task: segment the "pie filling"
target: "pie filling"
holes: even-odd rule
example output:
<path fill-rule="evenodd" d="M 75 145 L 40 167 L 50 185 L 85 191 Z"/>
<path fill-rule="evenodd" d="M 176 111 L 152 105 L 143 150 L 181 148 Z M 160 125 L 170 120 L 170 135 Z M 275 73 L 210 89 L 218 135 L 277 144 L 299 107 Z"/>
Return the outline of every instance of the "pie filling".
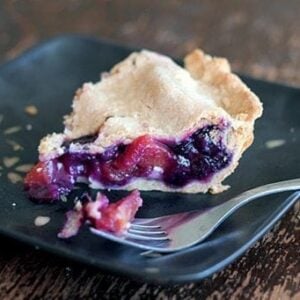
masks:
<path fill-rule="evenodd" d="M 232 153 L 226 146 L 225 141 L 227 128 L 222 124 L 217 125 L 208 125 L 200 129 L 178 142 L 158 139 L 149 135 L 140 136 L 127 145 L 119 144 L 111 147 L 101 154 L 92 154 L 80 152 L 70 152 L 70 145 L 75 143 L 86 144 L 92 143 L 97 136 L 90 136 L 68 142 L 63 145 L 65 152 L 62 156 L 47 161 L 39 162 L 27 175 L 25 179 L 25 189 L 32 198 L 39 199 L 57 199 L 70 191 L 76 182 L 84 180 L 103 187 L 121 187 L 139 178 L 160 181 L 173 188 L 180 188 L 193 181 L 199 181 L 208 182 L 214 174 L 228 166 L 232 158 Z"/>

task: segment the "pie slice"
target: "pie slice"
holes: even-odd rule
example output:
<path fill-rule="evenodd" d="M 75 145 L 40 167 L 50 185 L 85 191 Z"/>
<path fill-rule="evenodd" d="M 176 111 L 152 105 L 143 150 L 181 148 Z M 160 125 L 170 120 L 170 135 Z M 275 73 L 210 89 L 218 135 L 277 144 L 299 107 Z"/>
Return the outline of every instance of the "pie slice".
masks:
<path fill-rule="evenodd" d="M 39 162 L 25 177 L 25 189 L 32 198 L 52 201 L 71 191 L 76 182 L 86 182 L 93 188 L 155 190 L 194 193 L 211 191 L 217 193 L 225 189 L 221 182 L 234 171 L 243 152 L 249 147 L 253 140 L 254 121 L 262 115 L 262 105 L 259 100 L 239 78 L 231 72 L 227 60 L 206 55 L 200 50 L 196 50 L 185 57 L 185 69 L 178 65 L 168 57 L 149 51 L 143 50 L 130 56 L 112 68 L 109 73 L 104 73 L 97 84 L 86 83 L 77 91 L 72 106 L 73 112 L 64 119 L 65 129 L 63 133 L 54 133 L 42 139 L 39 148 Z"/>

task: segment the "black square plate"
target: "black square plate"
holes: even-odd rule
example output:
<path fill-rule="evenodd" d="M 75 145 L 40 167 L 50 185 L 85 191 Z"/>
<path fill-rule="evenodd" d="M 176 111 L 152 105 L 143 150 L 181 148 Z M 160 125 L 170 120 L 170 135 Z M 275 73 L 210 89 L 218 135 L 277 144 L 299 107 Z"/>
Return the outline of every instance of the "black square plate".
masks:
<path fill-rule="evenodd" d="M 114 243 L 93 235 L 86 228 L 76 237 L 68 241 L 61 241 L 55 236 L 63 223 L 65 208 L 64 204 L 42 205 L 35 204 L 28 200 L 23 193 L 21 183 L 13 184 L 7 179 L 8 172 L 15 172 L 16 166 L 35 162 L 37 158 L 37 146 L 41 137 L 48 133 L 62 131 L 62 116 L 70 111 L 71 101 L 75 90 L 85 82 L 98 80 L 100 72 L 108 70 L 133 50 L 98 40 L 76 36 L 65 36 L 53 39 L 34 48 L 0 68 L 0 112 L 4 117 L 0 125 L 0 143 L 1 158 L 16 156 L 20 157 L 20 162 L 16 165 L 1 170 L 0 185 L 0 233 L 62 256 L 93 265 L 112 272 L 124 274 L 141 280 L 164 283 L 169 282 L 182 282 L 202 279 L 223 268 L 243 253 L 272 226 L 290 207 L 286 194 L 264 198 L 251 203 L 234 214 L 212 235 L 203 243 L 181 252 L 155 257 L 142 256 L 140 250 Z M 237 170 L 226 182 L 232 186 L 230 190 L 219 195 L 188 195 L 153 192 L 142 193 L 145 203 L 139 214 L 141 216 L 156 216 L 205 207 L 218 204 L 241 192 L 253 187 L 272 182 L 299 177 L 300 166 L 299 159 L 300 142 L 299 138 L 300 124 L 300 90 L 244 77 L 244 81 L 259 95 L 264 104 L 264 116 L 257 122 L 255 142 L 245 154 Z M 34 220 L 38 215 L 49 216 L 52 220 L 41 228 L 34 225 Z M 30 104 L 37 105 L 39 112 L 35 118 L 24 113 L 24 107 Z M 266 148 L 266 142 L 271 140 L 283 140 L 285 144 L 274 148 Z M 13 140 L 25 148 L 20 151 L 13 151 L 7 140 Z M 21 125 L 21 130 L 9 135 L 4 133 L 6 129 Z"/>

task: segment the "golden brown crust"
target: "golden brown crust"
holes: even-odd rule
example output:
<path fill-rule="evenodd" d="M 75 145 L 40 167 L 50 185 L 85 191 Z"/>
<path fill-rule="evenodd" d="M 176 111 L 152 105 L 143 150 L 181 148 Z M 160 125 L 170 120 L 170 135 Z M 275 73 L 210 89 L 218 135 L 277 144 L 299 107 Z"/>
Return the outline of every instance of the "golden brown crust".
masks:
<path fill-rule="evenodd" d="M 65 117 L 65 134 L 49 136 L 41 142 L 39 150 L 41 159 L 45 159 L 56 155 L 54 149 L 58 149 L 61 145 L 61 139 L 70 140 L 87 135 L 98 134 L 97 138 L 87 151 L 101 153 L 108 147 L 119 142 L 129 143 L 135 138 L 144 134 L 149 134 L 159 138 L 168 138 L 179 139 L 205 125 L 226 122 L 230 127 L 227 138 L 227 147 L 234 152 L 234 158 L 231 164 L 208 184 L 194 183 L 178 191 L 191 192 L 206 191 L 210 189 L 218 190 L 221 181 L 233 171 L 244 150 L 252 143 L 254 121 L 262 114 L 262 106 L 259 100 L 239 78 L 230 71 L 230 67 L 226 59 L 214 58 L 204 54 L 201 50 L 195 50 L 185 58 L 185 69 L 177 65 L 168 57 L 152 52 L 144 50 L 139 53 L 133 53 L 123 61 L 118 64 L 96 84 L 86 83 L 76 93 L 72 107 L 74 112 Z M 131 188 L 168 190 L 162 183 L 140 180 L 127 187 Z"/>

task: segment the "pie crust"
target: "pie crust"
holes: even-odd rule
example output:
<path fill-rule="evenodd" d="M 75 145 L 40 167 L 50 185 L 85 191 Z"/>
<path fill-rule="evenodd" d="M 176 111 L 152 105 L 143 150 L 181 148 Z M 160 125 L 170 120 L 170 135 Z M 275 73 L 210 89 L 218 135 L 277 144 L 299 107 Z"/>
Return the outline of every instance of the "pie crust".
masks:
<path fill-rule="evenodd" d="M 39 146 L 39 159 L 44 161 L 58 157 L 64 153 L 64 143 L 70 143 L 69 151 L 76 152 L 84 152 L 93 154 L 102 153 L 109 147 L 120 143 L 129 144 L 135 139 L 146 134 L 161 140 L 169 140 L 180 141 L 190 134 L 207 125 L 213 125 L 224 124 L 228 127 L 226 135 L 226 146 L 233 154 L 230 164 L 218 172 L 208 182 L 193 181 L 182 187 L 176 188 L 168 186 L 157 180 L 137 178 L 125 185 L 117 188 L 128 190 L 155 190 L 193 193 L 210 191 L 215 193 L 223 191 L 226 187 L 222 186 L 222 182 L 237 166 L 242 154 L 251 144 L 253 140 L 254 121 L 262 115 L 262 105 L 257 96 L 241 81 L 239 77 L 232 73 L 228 61 L 223 58 L 215 58 L 205 54 L 198 48 L 184 58 L 184 69 L 168 57 L 146 50 L 133 53 L 123 61 L 114 66 L 109 73 L 103 73 L 100 81 L 96 84 L 86 83 L 76 93 L 72 106 L 73 112 L 66 116 L 64 121 L 65 129 L 63 133 L 54 133 L 43 138 Z M 92 143 L 83 145 L 72 141 L 82 137 L 92 135 L 97 137 Z M 92 187 L 105 187 L 98 183 L 92 182 Z"/>

